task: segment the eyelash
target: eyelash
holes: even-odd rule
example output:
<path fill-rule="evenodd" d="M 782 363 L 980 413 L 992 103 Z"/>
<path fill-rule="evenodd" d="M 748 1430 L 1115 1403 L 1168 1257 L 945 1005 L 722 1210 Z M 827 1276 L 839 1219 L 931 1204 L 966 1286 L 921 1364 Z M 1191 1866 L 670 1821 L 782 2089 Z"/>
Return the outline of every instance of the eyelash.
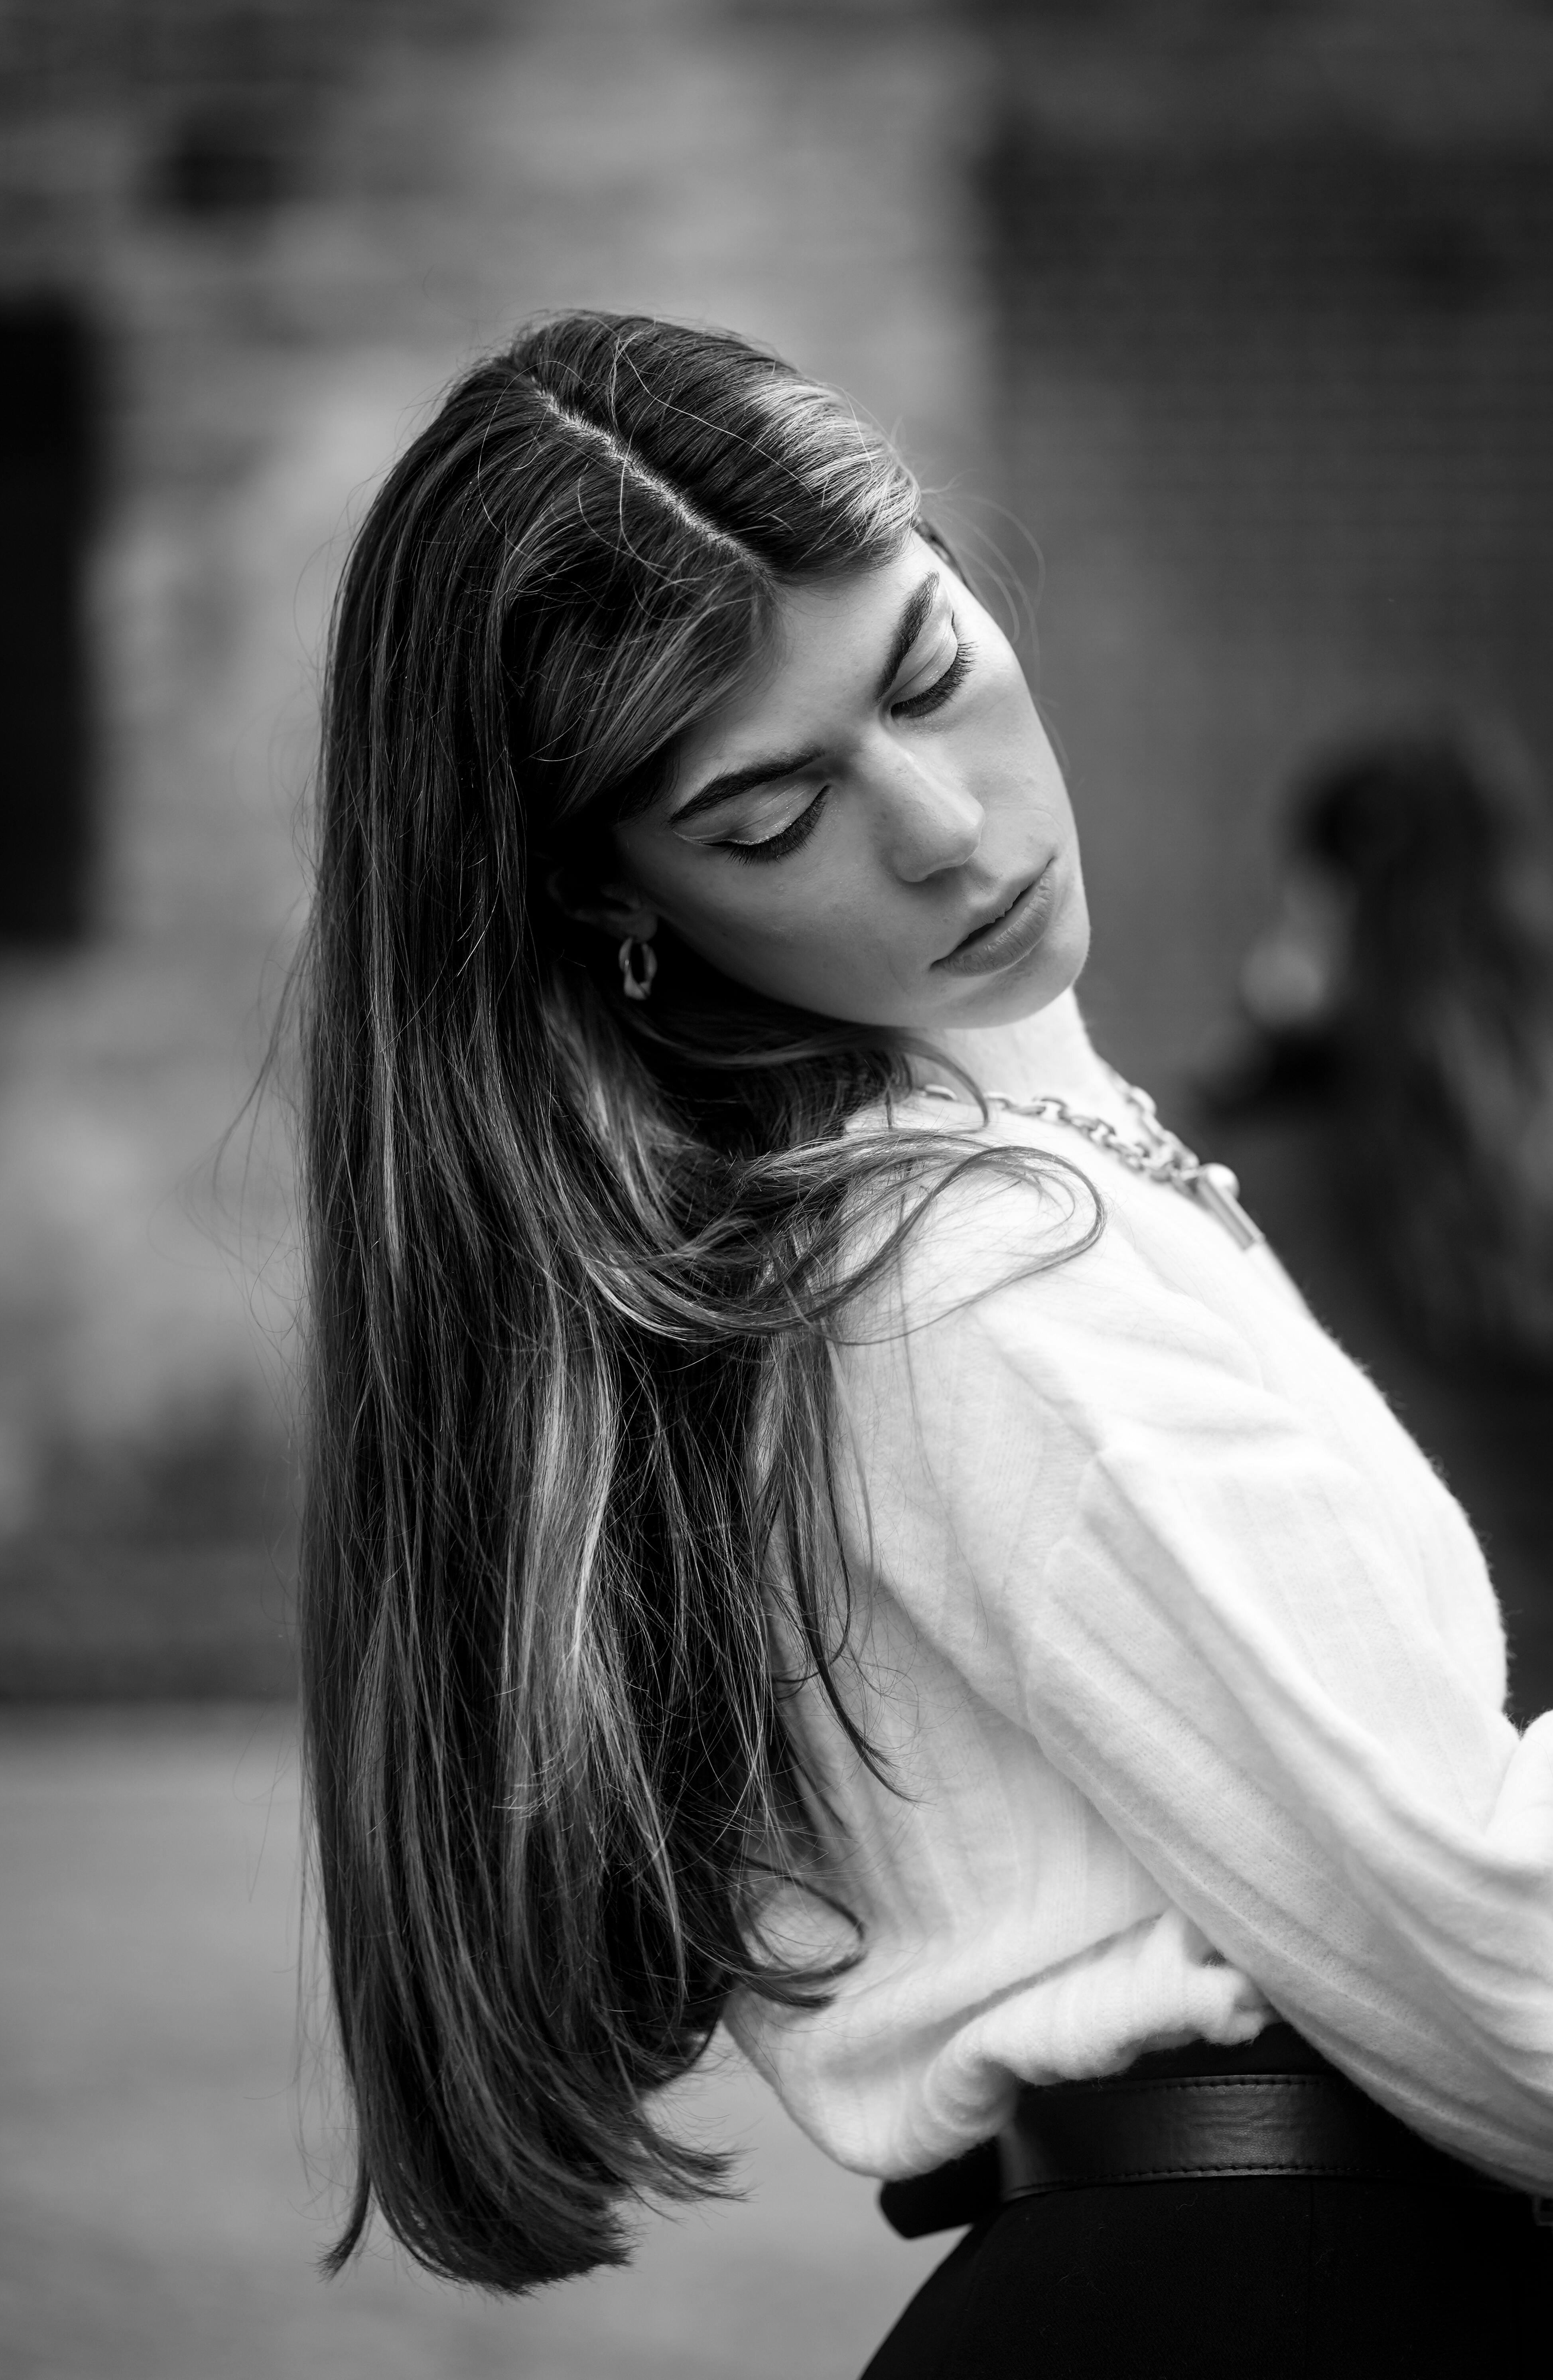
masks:
<path fill-rule="evenodd" d="M 817 826 L 830 787 L 822 787 L 812 802 L 789 825 L 775 835 L 758 843 L 724 843 L 719 846 L 741 863 L 758 863 L 776 860 L 790 855 L 805 843 Z M 975 650 L 962 638 L 953 659 L 938 679 L 921 694 L 892 706 L 892 716 L 916 720 L 931 714 L 948 702 L 968 676 Z"/>
<path fill-rule="evenodd" d="M 974 648 L 962 638 L 958 642 L 955 657 L 937 680 L 921 694 L 892 706 L 892 716 L 914 719 L 925 716 L 938 710 L 952 698 L 968 675 L 974 655 Z"/>
<path fill-rule="evenodd" d="M 782 858 L 800 847 L 816 827 L 830 787 L 822 787 L 814 799 L 785 829 L 761 842 L 741 844 L 730 842 L 718 846 L 742 863 L 757 863 Z"/>

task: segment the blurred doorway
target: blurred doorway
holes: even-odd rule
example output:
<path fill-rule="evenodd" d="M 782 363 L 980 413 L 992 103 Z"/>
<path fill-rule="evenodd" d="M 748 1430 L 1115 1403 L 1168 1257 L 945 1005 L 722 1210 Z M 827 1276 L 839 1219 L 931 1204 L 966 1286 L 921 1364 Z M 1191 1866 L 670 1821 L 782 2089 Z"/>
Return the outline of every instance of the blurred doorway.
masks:
<path fill-rule="evenodd" d="M 84 648 L 83 563 L 91 504 L 94 443 L 88 334 L 79 310 L 62 298 L 34 298 L 0 304 L 0 715 L 5 721 L 5 793 L 0 807 L 0 944 L 43 945 L 74 940 L 89 920 L 91 849 L 89 776 L 88 671 Z"/>

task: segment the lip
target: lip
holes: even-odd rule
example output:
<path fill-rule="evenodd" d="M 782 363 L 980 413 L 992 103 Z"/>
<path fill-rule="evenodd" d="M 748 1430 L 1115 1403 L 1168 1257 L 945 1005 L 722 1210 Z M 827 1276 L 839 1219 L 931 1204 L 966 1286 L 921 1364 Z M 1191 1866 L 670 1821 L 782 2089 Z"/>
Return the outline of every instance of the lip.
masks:
<path fill-rule="evenodd" d="M 1055 861 L 1049 861 L 1001 912 L 979 928 L 973 929 L 948 954 L 933 963 L 933 971 L 963 975 L 978 975 L 998 972 L 1028 954 L 1043 937 L 1049 919 L 1055 894 Z"/>

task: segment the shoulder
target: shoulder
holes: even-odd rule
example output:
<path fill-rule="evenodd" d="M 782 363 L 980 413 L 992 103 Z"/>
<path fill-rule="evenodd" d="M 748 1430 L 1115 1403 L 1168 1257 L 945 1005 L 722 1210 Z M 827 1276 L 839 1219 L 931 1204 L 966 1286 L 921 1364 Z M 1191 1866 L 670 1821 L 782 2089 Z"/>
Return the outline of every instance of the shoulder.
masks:
<path fill-rule="evenodd" d="M 1156 1261 L 1149 1234 L 1134 1229 L 1130 1181 L 1116 1188 L 1059 1140 L 982 1123 L 974 1107 L 915 1099 L 897 1108 L 892 1123 L 902 1143 L 922 1142 L 920 1174 L 903 1191 L 893 1255 L 841 1326 L 846 1370 L 860 1381 L 897 1382 L 911 1375 L 917 1402 L 925 1381 L 977 1383 L 977 1397 L 1033 1394 L 1066 1401 L 1088 1386 L 1126 1405 L 1140 1394 L 1154 1407 L 1179 1392 L 1187 1374 L 1254 1383 L 1261 1377 L 1256 1354 L 1231 1318 Z M 877 1111 L 862 1128 L 882 1130 L 886 1120 Z"/>

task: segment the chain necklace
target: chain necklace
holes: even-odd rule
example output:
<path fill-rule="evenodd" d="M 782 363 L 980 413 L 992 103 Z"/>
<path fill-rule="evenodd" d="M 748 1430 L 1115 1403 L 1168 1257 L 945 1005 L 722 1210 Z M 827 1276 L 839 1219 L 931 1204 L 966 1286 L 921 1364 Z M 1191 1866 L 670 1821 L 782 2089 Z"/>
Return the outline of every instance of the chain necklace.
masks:
<path fill-rule="evenodd" d="M 1113 1081 L 1137 1118 L 1145 1139 L 1143 1147 L 1126 1137 L 1104 1118 L 1077 1112 L 1057 1097 L 1046 1096 L 1023 1103 L 998 1092 L 986 1092 L 987 1105 L 1037 1120 L 1062 1123 L 1099 1147 L 1137 1175 L 1167 1184 L 1203 1208 L 1226 1229 L 1244 1250 L 1263 1243 L 1266 1236 L 1240 1203 L 1238 1179 L 1227 1165 L 1202 1161 L 1178 1136 L 1159 1122 L 1153 1099 L 1110 1070 Z M 925 1096 L 959 1102 L 965 1095 L 943 1084 L 925 1085 Z"/>

